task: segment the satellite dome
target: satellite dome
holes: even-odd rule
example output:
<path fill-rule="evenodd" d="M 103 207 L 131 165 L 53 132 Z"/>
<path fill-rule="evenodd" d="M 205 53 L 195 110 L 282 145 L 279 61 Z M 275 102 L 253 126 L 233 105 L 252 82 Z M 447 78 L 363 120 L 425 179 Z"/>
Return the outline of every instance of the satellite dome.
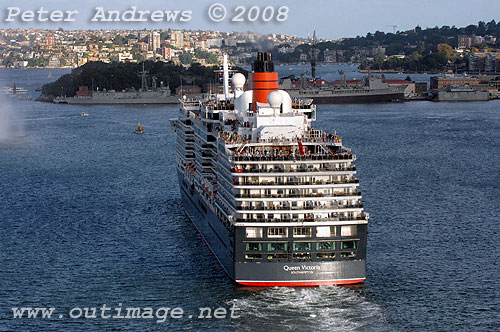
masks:
<path fill-rule="evenodd" d="M 283 102 L 283 96 L 277 91 L 272 91 L 268 96 L 268 101 L 269 105 L 273 108 L 277 108 L 280 107 Z"/>
<path fill-rule="evenodd" d="M 237 73 L 233 75 L 232 80 L 232 84 L 235 88 L 240 89 L 241 89 L 244 87 L 246 80 L 245 76 L 244 75 L 240 73 Z"/>

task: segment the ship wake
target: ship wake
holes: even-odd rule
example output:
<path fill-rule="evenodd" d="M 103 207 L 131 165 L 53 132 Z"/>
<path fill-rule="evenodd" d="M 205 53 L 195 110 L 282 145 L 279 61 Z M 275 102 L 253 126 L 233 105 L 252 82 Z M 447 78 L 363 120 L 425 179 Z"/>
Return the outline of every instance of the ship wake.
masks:
<path fill-rule="evenodd" d="M 367 300 L 362 290 L 344 287 L 330 286 L 313 288 L 290 288 L 284 287 L 250 291 L 244 290 L 244 294 L 230 302 L 239 310 L 241 317 L 234 320 L 235 330 L 242 331 L 252 331 L 257 325 L 261 331 L 384 331 L 391 331 L 392 329 L 386 320 L 382 307 Z"/>

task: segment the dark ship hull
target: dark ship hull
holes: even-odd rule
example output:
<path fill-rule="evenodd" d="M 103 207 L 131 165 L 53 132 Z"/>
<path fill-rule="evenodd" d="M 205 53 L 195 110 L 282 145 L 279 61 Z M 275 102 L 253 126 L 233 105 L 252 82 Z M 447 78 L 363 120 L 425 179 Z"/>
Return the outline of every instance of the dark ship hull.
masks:
<path fill-rule="evenodd" d="M 355 284 L 363 282 L 366 278 L 366 227 L 360 227 L 358 235 L 360 239 L 355 259 L 326 261 L 316 259 L 301 261 L 296 261 L 286 258 L 279 261 L 274 260 L 270 262 L 249 262 L 244 259 L 244 227 L 234 227 L 231 231 L 222 222 L 205 203 L 196 190 L 191 190 L 191 185 L 187 182 L 182 173 L 178 172 L 179 182 L 181 190 L 181 197 L 186 213 L 210 250 L 231 280 L 237 284 L 249 286 L 310 286 Z"/>

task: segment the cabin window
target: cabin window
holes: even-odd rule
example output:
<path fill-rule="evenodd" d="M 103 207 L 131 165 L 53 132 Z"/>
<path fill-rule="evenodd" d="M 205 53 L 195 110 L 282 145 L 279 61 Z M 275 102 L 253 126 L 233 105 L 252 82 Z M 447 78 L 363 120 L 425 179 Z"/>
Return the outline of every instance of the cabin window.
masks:
<path fill-rule="evenodd" d="M 311 237 L 312 235 L 312 227 L 294 227 L 293 232 L 293 236 L 296 237 Z"/>
<path fill-rule="evenodd" d="M 268 237 L 271 238 L 284 238 L 288 237 L 288 229 L 284 227 L 269 227 L 268 230 Z"/>
<path fill-rule="evenodd" d="M 318 250 L 335 250 L 335 242 L 331 241 L 327 242 L 320 242 L 316 243 L 317 249 Z"/>
<path fill-rule="evenodd" d="M 309 253 L 294 253 L 293 256 L 294 259 L 311 259 L 311 254 Z"/>
<path fill-rule="evenodd" d="M 258 227 L 247 227 L 246 230 L 246 237 L 249 238 L 262 238 L 263 236 L 263 232 L 262 228 Z"/>
<path fill-rule="evenodd" d="M 288 243 L 268 243 L 268 251 L 287 251 L 288 247 Z"/>
<path fill-rule="evenodd" d="M 331 237 L 336 236 L 336 226 L 319 226 L 317 227 L 316 228 L 316 236 L 319 237 Z"/>
<path fill-rule="evenodd" d="M 246 243 L 246 251 L 262 251 L 262 243 Z"/>
<path fill-rule="evenodd" d="M 355 258 L 356 254 L 355 256 L 355 252 L 342 252 L 341 254 L 340 252 L 340 257 L 345 258 Z"/>
<path fill-rule="evenodd" d="M 270 254 L 266 256 L 268 260 L 279 259 L 286 259 L 288 258 L 288 254 Z"/>
<path fill-rule="evenodd" d="M 293 245 L 293 250 L 296 251 L 310 251 L 312 247 L 311 243 L 309 242 L 294 242 Z"/>
<path fill-rule="evenodd" d="M 349 249 L 356 249 L 356 241 L 342 241 L 341 244 L 341 248 L 342 250 Z"/>
<path fill-rule="evenodd" d="M 341 236 L 356 236 L 357 234 L 357 226 L 355 225 L 351 225 L 349 226 L 341 226 Z"/>
<path fill-rule="evenodd" d="M 262 255 L 260 254 L 248 254 L 244 256 L 246 257 L 244 258 L 251 260 L 257 259 L 261 259 L 262 257 Z"/>
<path fill-rule="evenodd" d="M 335 258 L 335 253 L 317 253 L 316 256 L 317 258 L 322 259 L 331 259 Z"/>

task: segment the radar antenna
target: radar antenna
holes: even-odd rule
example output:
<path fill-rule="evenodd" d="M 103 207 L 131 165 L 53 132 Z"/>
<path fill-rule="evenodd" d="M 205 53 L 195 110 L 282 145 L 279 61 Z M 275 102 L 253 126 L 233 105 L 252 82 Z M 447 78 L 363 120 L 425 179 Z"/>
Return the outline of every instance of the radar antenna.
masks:
<path fill-rule="evenodd" d="M 141 78 L 141 90 L 143 91 L 147 91 L 147 79 L 146 75 L 148 72 L 149 71 L 145 71 L 144 62 L 142 62 L 142 71 L 140 72 Z"/>

